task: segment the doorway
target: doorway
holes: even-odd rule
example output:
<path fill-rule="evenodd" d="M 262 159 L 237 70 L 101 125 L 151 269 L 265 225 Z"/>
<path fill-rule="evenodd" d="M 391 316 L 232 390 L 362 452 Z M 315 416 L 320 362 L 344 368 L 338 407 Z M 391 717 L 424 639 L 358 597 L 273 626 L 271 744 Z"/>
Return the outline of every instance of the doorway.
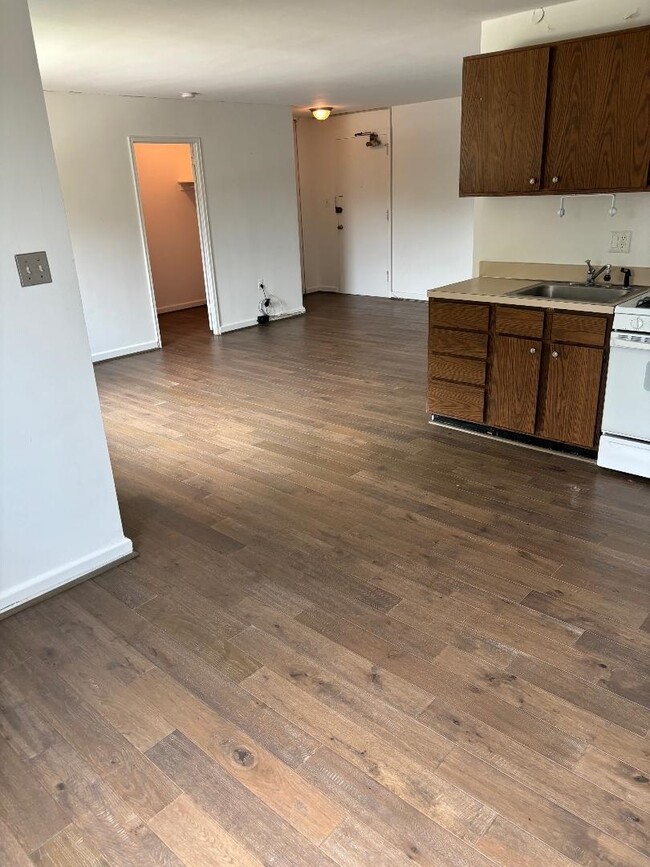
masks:
<path fill-rule="evenodd" d="M 336 205 L 339 263 L 339 291 L 343 293 L 387 297 L 391 295 L 390 280 L 391 255 L 390 202 L 390 167 L 389 148 L 384 136 L 380 137 L 377 133 L 358 132 L 335 140 Z"/>
<path fill-rule="evenodd" d="M 130 143 L 144 248 L 148 266 L 152 310 L 157 329 L 159 346 L 162 342 L 160 323 L 167 314 L 185 311 L 197 328 L 219 333 L 219 321 L 211 246 L 200 156 L 200 145 L 197 139 L 132 139 Z"/>

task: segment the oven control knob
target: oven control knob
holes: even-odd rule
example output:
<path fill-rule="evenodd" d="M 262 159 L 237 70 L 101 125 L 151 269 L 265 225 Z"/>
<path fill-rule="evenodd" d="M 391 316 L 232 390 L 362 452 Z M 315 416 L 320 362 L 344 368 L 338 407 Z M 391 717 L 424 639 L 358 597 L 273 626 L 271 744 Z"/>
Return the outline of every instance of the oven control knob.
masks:
<path fill-rule="evenodd" d="M 636 322 L 636 326 L 640 331 L 643 327 L 644 323 L 642 318 L 640 317 L 638 317 Z"/>

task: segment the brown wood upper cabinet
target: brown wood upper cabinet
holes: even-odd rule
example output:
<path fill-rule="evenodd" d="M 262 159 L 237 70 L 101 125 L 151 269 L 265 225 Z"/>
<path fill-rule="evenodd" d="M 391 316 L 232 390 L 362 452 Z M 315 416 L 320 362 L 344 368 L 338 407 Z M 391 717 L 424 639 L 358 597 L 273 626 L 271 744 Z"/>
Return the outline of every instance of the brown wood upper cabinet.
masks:
<path fill-rule="evenodd" d="M 650 189 L 650 26 L 636 29 L 564 41 L 543 46 L 465 58 L 463 72 L 460 185 L 460 195 L 496 195 L 545 193 L 637 191 Z"/>
<path fill-rule="evenodd" d="M 553 50 L 546 124 L 546 148 L 544 172 L 544 188 L 550 191 L 640 189 L 647 188 L 650 157 L 650 28 L 558 44 Z"/>
<path fill-rule="evenodd" d="M 515 52 L 466 58 L 463 67 L 463 95 L 462 99 L 460 191 L 462 195 L 513 193 L 518 194 L 540 189 L 549 55 L 548 46 Z"/>

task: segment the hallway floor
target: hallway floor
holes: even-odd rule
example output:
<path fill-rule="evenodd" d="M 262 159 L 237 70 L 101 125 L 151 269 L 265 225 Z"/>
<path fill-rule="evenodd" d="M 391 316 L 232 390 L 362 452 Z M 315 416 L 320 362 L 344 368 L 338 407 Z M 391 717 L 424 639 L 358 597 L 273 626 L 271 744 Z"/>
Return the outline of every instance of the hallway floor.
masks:
<path fill-rule="evenodd" d="M 181 867 L 285 865 L 500 867 L 639 867 L 650 864 L 650 660 L 650 485 L 576 460 L 426 425 L 425 411 L 426 307 L 423 303 L 316 294 L 307 298 L 308 315 L 213 338 L 195 310 L 162 317 L 164 350 L 103 363 L 95 368 L 126 530 L 140 557 L 0 622 L 0 862 L 15 867 Z"/>

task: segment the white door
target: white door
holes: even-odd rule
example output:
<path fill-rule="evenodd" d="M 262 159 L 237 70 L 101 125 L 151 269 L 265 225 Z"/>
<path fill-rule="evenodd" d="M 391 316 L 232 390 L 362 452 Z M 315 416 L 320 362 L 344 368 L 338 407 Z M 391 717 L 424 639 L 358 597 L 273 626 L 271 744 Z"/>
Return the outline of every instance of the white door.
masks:
<path fill-rule="evenodd" d="M 338 227 L 339 251 L 339 288 L 342 293 L 388 297 L 390 293 L 390 164 L 388 143 L 378 147 L 367 147 L 368 137 L 350 137 L 336 140 L 336 195 L 335 204 L 343 210 L 335 215 Z"/>

